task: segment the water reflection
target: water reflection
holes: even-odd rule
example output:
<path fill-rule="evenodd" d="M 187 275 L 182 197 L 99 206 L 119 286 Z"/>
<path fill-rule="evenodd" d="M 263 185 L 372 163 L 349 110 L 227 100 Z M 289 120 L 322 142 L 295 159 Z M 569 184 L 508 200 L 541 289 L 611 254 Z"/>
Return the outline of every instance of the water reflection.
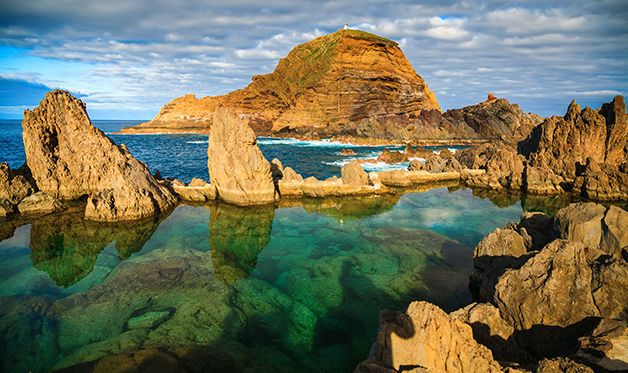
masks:
<path fill-rule="evenodd" d="M 212 259 L 216 275 L 228 283 L 232 283 L 237 280 L 248 277 L 251 272 L 256 266 L 257 257 L 270 241 L 272 227 L 275 214 L 275 206 L 242 207 L 219 203 L 210 206 L 209 240 Z"/>
<path fill-rule="evenodd" d="M 92 368 L 112 366 L 168 357 L 170 363 L 196 368 L 211 367 L 222 370 L 258 370 L 349 371 L 366 356 L 377 327 L 377 318 L 381 308 L 403 309 L 410 300 L 425 299 L 450 311 L 469 302 L 468 275 L 472 266 L 471 254 L 476 241 L 496 227 L 517 219 L 523 208 L 545 208 L 548 212 L 567 202 L 559 198 L 525 198 L 521 201 L 505 194 L 452 188 L 419 193 L 390 195 L 371 198 L 306 199 L 281 202 L 280 206 L 244 208 L 219 203 L 200 206 L 180 206 L 169 216 L 156 221 L 128 224 L 107 224 L 86 222 L 77 211 L 26 221 L 14 220 L 0 223 L 0 229 L 12 232 L 20 225 L 30 224 L 30 231 L 19 231 L 12 241 L 0 242 L 0 283 L 3 288 L 20 284 L 10 296 L 0 297 L 0 349 L 5 371 L 42 371 L 70 367 Z M 92 271 L 97 272 L 103 256 L 111 254 L 118 257 L 105 274 L 85 285 L 83 279 Z M 59 292 L 34 292 L 44 274 L 32 268 L 45 271 L 59 288 L 82 283 Z"/>

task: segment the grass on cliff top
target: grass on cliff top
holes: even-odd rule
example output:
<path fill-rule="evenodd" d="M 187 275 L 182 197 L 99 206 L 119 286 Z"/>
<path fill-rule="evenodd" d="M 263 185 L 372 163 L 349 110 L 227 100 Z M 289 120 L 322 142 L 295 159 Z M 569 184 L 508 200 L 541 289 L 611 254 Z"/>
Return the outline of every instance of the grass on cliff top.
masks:
<path fill-rule="evenodd" d="M 373 42 L 382 43 L 388 45 L 396 45 L 398 43 L 371 33 L 357 30 L 338 30 L 338 31 L 315 39 L 309 42 L 297 46 L 290 54 L 297 57 L 298 63 L 293 66 L 293 70 L 285 77 L 290 83 L 302 86 L 311 86 L 316 84 L 325 74 L 329 69 L 334 57 L 336 51 L 335 48 L 339 41 L 344 37 L 367 40 Z"/>

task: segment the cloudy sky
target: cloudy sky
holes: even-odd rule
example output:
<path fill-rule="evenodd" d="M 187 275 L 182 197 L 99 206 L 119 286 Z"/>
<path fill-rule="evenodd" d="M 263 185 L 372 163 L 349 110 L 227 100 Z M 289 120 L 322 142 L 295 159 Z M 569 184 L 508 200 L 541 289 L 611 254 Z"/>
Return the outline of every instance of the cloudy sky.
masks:
<path fill-rule="evenodd" d="M 80 95 L 87 104 L 91 117 L 97 119 L 150 119 L 168 100 L 186 93 L 194 93 L 198 96 L 222 94 L 247 85 L 253 75 L 271 72 L 279 59 L 297 44 L 336 30 L 346 23 L 355 28 L 375 33 L 397 41 L 417 71 L 434 91 L 443 109 L 478 103 L 490 92 L 520 104 L 526 110 L 544 115 L 564 113 L 567 104 L 574 96 L 581 104 L 596 107 L 614 96 L 628 92 L 628 7 L 625 0 L 574 1 L 370 1 L 324 1 L 232 0 L 227 1 L 127 0 L 82 1 L 78 0 L 1 0 L 0 5 L 0 118 L 21 118 L 24 107 L 35 107 L 49 88 L 63 88 Z"/>

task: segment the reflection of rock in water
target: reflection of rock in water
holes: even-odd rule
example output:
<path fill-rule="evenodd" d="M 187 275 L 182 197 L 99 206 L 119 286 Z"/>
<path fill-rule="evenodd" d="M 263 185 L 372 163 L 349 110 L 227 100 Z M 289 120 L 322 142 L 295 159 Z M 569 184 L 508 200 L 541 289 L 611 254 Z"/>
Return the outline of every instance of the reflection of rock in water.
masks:
<path fill-rule="evenodd" d="M 350 220 L 354 220 L 383 213 L 392 210 L 395 205 L 401 196 L 400 194 L 392 195 L 388 194 L 369 197 L 352 197 L 320 198 L 308 198 L 300 200 L 298 205 L 302 205 L 307 212 L 325 215 L 338 219 Z"/>
<path fill-rule="evenodd" d="M 270 239 L 275 210 L 274 206 L 241 207 L 220 203 L 210 207 L 210 221 L 209 228 L 210 234 L 209 238 L 212 261 L 216 275 L 229 283 L 242 278 L 246 278 L 255 267 L 259 253 L 265 248 Z"/>
<path fill-rule="evenodd" d="M 526 195 L 522 196 L 521 204 L 524 211 L 543 212 L 550 216 L 554 216 L 558 210 L 569 205 L 572 201 L 573 196 L 569 194 L 560 194 L 556 195 L 547 196 L 541 195 Z"/>
<path fill-rule="evenodd" d="M 33 220 L 30 237 L 31 257 L 35 268 L 47 272 L 57 285 L 65 287 L 70 286 L 89 274 L 92 270 L 97 257 L 108 244 L 115 240 L 120 259 L 125 259 L 134 252 L 139 251 L 155 230 L 161 221 L 153 219 L 135 222 L 131 224 L 90 222 L 84 219 L 82 213 L 73 212 L 48 216 Z"/>
<path fill-rule="evenodd" d="M 521 193 L 516 192 L 511 190 L 501 190 L 497 191 L 495 190 L 478 188 L 474 188 L 472 191 L 473 196 L 478 197 L 482 199 L 488 199 L 496 206 L 500 208 L 505 208 L 513 205 L 519 201 L 522 197 Z"/>

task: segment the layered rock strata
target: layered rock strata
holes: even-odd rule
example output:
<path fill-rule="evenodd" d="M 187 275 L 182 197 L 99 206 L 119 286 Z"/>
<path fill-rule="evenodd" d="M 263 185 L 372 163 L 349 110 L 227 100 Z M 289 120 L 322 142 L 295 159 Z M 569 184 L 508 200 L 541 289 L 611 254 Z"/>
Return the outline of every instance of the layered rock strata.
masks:
<path fill-rule="evenodd" d="M 87 219 L 103 221 L 128 220 L 139 219 L 155 215 L 168 209 L 174 205 L 176 199 L 167 188 L 159 184 L 151 175 L 146 165 L 133 157 L 124 145 L 118 147 L 101 131 L 93 127 L 86 111 L 85 104 L 65 91 L 55 90 L 48 93 L 37 108 L 25 111 L 22 125 L 27 164 L 39 190 L 54 198 L 63 199 L 77 199 L 86 195 L 88 199 L 85 215 Z"/>

